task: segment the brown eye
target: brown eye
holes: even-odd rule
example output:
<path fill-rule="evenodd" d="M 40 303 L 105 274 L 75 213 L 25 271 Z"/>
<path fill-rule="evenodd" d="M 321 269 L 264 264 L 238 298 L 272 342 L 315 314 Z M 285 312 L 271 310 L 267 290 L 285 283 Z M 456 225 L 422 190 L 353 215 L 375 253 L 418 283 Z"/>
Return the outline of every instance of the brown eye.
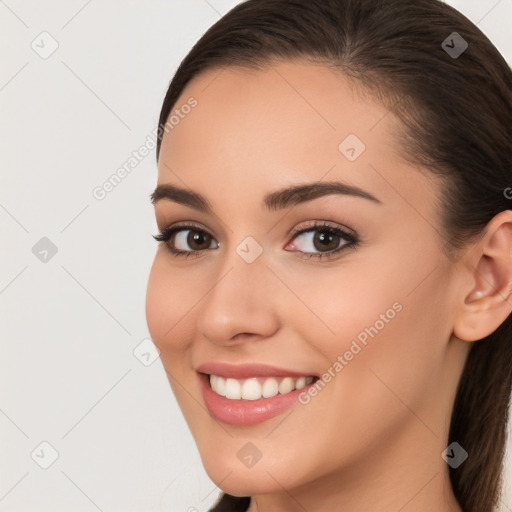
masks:
<path fill-rule="evenodd" d="M 358 246 L 359 240 L 355 232 L 350 233 L 339 227 L 325 223 L 325 221 L 321 221 L 305 228 L 298 230 L 295 234 L 290 245 L 297 252 L 302 253 L 304 258 L 310 259 L 315 258 L 320 259 L 335 256 L 343 250 L 352 247 Z"/>
<path fill-rule="evenodd" d="M 335 251 L 342 246 L 349 244 L 352 240 L 352 238 L 346 234 L 330 228 L 314 228 L 300 233 L 294 238 L 293 245 L 302 252 L 330 252 Z"/>
<path fill-rule="evenodd" d="M 313 243 L 314 247 L 320 251 L 329 251 L 337 249 L 342 238 L 340 236 L 329 231 L 322 231 L 318 230 L 313 238 Z"/>
<path fill-rule="evenodd" d="M 211 245 L 213 239 L 210 235 L 206 233 L 201 231 L 187 230 L 183 230 L 175 234 L 175 246 L 177 250 L 181 250 L 185 251 L 190 249 L 193 250 L 201 250 L 208 249 Z M 180 238 L 179 242 L 185 246 L 184 248 L 176 246 L 176 241 Z M 188 232 L 188 236 L 179 236 L 187 232 Z"/>
<path fill-rule="evenodd" d="M 192 255 L 198 255 L 206 249 L 215 248 L 219 245 L 210 234 L 192 225 L 186 226 L 171 226 L 162 230 L 158 235 L 152 237 L 159 242 L 163 242 L 167 248 L 173 255 L 178 256 L 184 255 L 188 257 Z"/>

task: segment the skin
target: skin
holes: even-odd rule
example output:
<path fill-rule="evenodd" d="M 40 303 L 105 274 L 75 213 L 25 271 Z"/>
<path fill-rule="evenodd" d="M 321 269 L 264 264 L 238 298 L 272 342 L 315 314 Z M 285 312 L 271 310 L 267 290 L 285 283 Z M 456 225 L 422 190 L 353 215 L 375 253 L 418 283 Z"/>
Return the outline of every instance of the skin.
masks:
<path fill-rule="evenodd" d="M 510 315 L 512 211 L 503 212 L 490 222 L 483 237 L 470 245 L 456 262 L 441 251 L 441 228 L 435 198 L 443 198 L 442 187 L 430 173 L 403 161 L 395 134 L 399 124 L 382 103 L 362 94 L 340 73 L 305 62 L 274 62 L 263 70 L 215 69 L 198 76 L 187 87 L 174 108 L 194 97 L 199 104 L 163 138 L 158 169 L 158 184 L 174 184 L 203 194 L 212 205 L 214 216 L 166 199 L 155 202 L 155 214 L 159 230 L 180 221 L 192 221 L 213 237 L 215 247 L 202 250 L 197 258 L 174 257 L 163 242 L 159 244 L 148 282 L 146 309 L 148 326 L 177 399 L 200 452 L 207 473 L 221 489 L 236 496 L 252 496 L 250 512 L 303 511 L 460 512 L 449 482 L 448 467 L 443 458 L 456 388 L 472 342 L 492 332 Z M 279 416 L 254 426 L 230 426 L 214 420 L 205 407 L 194 370 L 200 364 L 213 361 L 233 363 L 254 362 L 279 366 L 304 373 L 322 375 L 348 348 L 360 332 L 372 325 L 397 301 L 403 308 L 306 406 L 298 403 Z M 320 181 L 344 181 L 377 196 L 381 204 L 359 197 L 330 195 L 272 213 L 261 207 L 265 194 L 288 186 Z M 292 228 L 310 227 L 315 219 L 356 231 L 361 243 L 323 260 L 306 258 L 323 250 L 305 235 L 293 241 Z M 339 151 L 338 145 L 351 133 L 363 141 L 367 149 L 352 163 Z M 251 265 L 241 259 L 235 248 L 251 235 L 264 251 Z M 251 441 L 263 456 L 249 469 L 237 458 L 237 451 Z M 194 250 L 181 242 L 178 249 Z M 335 248 L 346 243 L 337 238 Z"/>

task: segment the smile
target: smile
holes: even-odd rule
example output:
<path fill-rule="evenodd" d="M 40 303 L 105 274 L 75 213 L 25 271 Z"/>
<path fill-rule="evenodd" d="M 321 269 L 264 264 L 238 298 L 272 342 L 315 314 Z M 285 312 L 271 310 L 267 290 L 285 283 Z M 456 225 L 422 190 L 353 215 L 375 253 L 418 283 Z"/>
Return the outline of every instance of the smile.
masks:
<path fill-rule="evenodd" d="M 218 395 L 224 397 L 230 400 L 258 400 L 262 398 L 270 398 L 280 394 L 285 395 L 295 390 L 299 390 L 312 383 L 315 377 L 310 376 L 290 377 L 255 377 L 244 379 L 226 378 L 212 374 L 209 377 L 210 388 Z"/>

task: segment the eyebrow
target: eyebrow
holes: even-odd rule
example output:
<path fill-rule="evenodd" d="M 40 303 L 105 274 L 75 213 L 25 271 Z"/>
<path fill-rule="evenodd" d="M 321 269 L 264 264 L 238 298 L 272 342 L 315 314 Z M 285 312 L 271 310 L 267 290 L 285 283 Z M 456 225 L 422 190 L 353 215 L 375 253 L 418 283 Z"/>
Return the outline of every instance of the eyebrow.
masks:
<path fill-rule="evenodd" d="M 263 204 L 268 211 L 277 211 L 322 197 L 336 194 L 363 198 L 379 204 L 383 204 L 380 200 L 368 192 L 356 186 L 340 182 L 316 182 L 308 184 L 291 186 L 271 193 L 265 196 Z M 157 185 L 154 191 L 150 196 L 152 205 L 163 199 L 172 201 L 195 209 L 203 213 L 213 214 L 213 210 L 212 206 L 206 197 L 196 192 L 179 187 L 175 185 L 167 184 Z"/>

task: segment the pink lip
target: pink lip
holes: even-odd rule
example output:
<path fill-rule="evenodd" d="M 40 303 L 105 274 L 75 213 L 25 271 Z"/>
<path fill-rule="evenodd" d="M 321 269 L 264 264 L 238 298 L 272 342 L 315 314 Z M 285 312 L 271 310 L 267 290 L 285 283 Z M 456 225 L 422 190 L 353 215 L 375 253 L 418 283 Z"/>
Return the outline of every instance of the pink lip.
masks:
<path fill-rule="evenodd" d="M 249 426 L 266 421 L 280 414 L 297 402 L 300 393 L 307 391 L 309 387 L 314 385 L 316 381 L 300 389 L 284 394 L 279 394 L 270 398 L 261 398 L 257 400 L 231 400 L 219 395 L 212 390 L 209 381 L 209 374 L 241 379 L 259 376 L 266 377 L 274 376 L 278 377 L 290 376 L 295 377 L 310 376 L 306 373 L 299 373 L 264 365 L 229 365 L 221 363 L 211 363 L 198 367 L 198 377 L 205 404 L 209 412 L 216 420 L 230 425 Z"/>
<path fill-rule="evenodd" d="M 241 379 L 255 377 L 287 377 L 316 376 L 315 374 L 303 373 L 268 365 L 256 364 L 233 364 L 214 362 L 200 365 L 196 370 L 197 372 L 216 375 L 226 378 L 234 378 Z"/>

